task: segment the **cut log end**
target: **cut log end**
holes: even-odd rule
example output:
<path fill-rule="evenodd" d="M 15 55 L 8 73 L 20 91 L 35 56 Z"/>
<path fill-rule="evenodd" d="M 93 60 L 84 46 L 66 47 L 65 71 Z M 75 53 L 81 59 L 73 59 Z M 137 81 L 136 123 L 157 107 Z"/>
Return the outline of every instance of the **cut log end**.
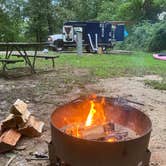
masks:
<path fill-rule="evenodd" d="M 15 115 L 24 115 L 25 117 L 25 114 L 29 114 L 29 112 L 27 108 L 28 106 L 26 103 L 19 99 L 17 99 L 15 103 L 13 105 L 10 110 L 11 113 Z"/>
<path fill-rule="evenodd" d="M 2 134 L 0 138 L 0 153 L 3 153 L 13 149 L 15 147 L 21 136 L 21 134 L 15 130 L 11 129 L 7 131 L 6 131 L 3 133 Z"/>
<path fill-rule="evenodd" d="M 44 122 L 36 120 L 34 116 L 30 116 L 29 120 L 28 120 L 27 124 L 19 128 L 19 131 L 22 135 L 30 137 L 36 137 L 41 136 L 43 127 L 44 127 Z"/>

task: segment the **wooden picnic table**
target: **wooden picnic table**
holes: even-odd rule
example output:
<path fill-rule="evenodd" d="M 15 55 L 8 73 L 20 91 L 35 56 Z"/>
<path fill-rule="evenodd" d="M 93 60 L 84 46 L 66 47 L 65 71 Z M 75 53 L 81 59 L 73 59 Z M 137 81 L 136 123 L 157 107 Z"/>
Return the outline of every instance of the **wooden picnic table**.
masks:
<path fill-rule="evenodd" d="M 17 57 L 22 57 L 25 61 L 27 65 L 29 65 L 30 68 L 32 73 L 35 73 L 35 63 L 37 55 L 37 51 L 40 49 L 45 47 L 46 45 L 47 47 L 47 43 L 33 43 L 17 42 L 12 42 L 4 43 L 6 42 L 1 43 L 0 41 L 0 48 L 5 48 L 6 53 L 5 55 L 5 59 L 0 59 L 0 62 L 2 62 L 3 70 L 7 69 L 7 64 L 12 63 L 16 63 L 21 61 L 17 59 L 15 60 L 12 59 L 11 61 L 10 57 L 11 57 L 13 52 L 16 51 L 18 52 Z M 33 55 L 29 55 L 27 51 L 30 49 L 33 49 L 34 51 Z M 45 55 L 44 58 L 46 58 Z M 48 57 L 49 59 L 49 56 Z"/>

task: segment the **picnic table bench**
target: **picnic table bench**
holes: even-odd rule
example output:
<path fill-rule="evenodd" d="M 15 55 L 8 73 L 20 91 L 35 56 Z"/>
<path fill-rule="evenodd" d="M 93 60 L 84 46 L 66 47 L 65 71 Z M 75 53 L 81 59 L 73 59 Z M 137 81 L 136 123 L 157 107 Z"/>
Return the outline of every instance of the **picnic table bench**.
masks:
<path fill-rule="evenodd" d="M 23 61 L 17 59 L 15 60 L 10 59 L 11 55 L 12 56 L 22 57 L 27 65 L 29 65 L 30 68 L 32 73 L 35 73 L 35 66 L 36 58 L 52 59 L 53 66 L 54 68 L 55 64 L 54 59 L 59 57 L 60 56 L 43 55 L 37 55 L 37 51 L 41 50 L 41 48 L 45 48 L 43 47 L 47 46 L 47 43 L 25 43 L 11 42 L 7 43 L 0 43 L 0 48 L 5 46 L 6 54 L 4 59 L 0 59 L 0 61 L 2 64 L 3 71 L 5 71 L 7 64 L 21 62 Z M 30 49 L 32 48 L 34 49 L 34 53 L 31 55 L 27 53 L 28 49 Z M 18 53 L 17 55 L 13 54 L 14 51 L 17 51 Z"/>
<path fill-rule="evenodd" d="M 52 66 L 55 67 L 55 58 L 59 58 L 59 56 L 47 55 L 36 55 L 35 57 L 36 57 L 33 62 L 33 66 L 35 66 L 36 58 L 47 59 L 51 59 L 52 61 Z M 12 56 L 22 57 L 22 55 L 16 54 L 12 54 Z M 33 55 L 28 55 L 28 57 L 33 57 L 35 56 Z"/>
<path fill-rule="evenodd" d="M 0 61 L 2 64 L 2 70 L 4 73 L 7 68 L 7 64 L 13 64 L 19 62 L 24 62 L 24 60 L 20 60 L 6 59 L 1 59 L 0 57 Z"/>

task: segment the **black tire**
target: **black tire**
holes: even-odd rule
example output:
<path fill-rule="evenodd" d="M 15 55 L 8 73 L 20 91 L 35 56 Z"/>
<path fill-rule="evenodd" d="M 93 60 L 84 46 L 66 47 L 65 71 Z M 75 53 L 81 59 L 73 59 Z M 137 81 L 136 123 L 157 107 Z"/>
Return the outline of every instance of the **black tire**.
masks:
<path fill-rule="evenodd" d="M 54 42 L 54 49 L 55 51 L 62 50 L 63 50 L 63 40 L 57 40 L 55 41 Z"/>
<path fill-rule="evenodd" d="M 85 50 L 89 53 L 92 51 L 90 46 L 88 44 L 86 47 L 85 45 Z"/>

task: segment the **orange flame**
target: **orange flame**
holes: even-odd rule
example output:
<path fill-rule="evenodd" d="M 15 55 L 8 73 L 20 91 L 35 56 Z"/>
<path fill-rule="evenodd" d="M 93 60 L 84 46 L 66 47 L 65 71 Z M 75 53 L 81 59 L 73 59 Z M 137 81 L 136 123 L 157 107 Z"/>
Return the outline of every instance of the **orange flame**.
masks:
<path fill-rule="evenodd" d="M 90 110 L 85 123 L 85 126 L 88 127 L 94 124 L 97 125 L 98 123 L 101 124 L 105 123 L 106 118 L 105 115 L 104 109 L 103 107 L 105 103 L 105 98 L 102 98 L 101 102 L 94 102 L 92 99 L 90 102 Z"/>
<path fill-rule="evenodd" d="M 106 141 L 109 142 L 116 142 L 118 140 L 114 137 L 110 138 Z"/>
<path fill-rule="evenodd" d="M 91 105 L 90 111 L 88 115 L 87 119 L 85 123 L 86 128 L 87 127 L 92 125 L 93 121 L 94 114 L 96 113 L 96 109 L 93 107 L 95 107 L 95 103 L 92 101 L 90 101 Z"/>
<path fill-rule="evenodd" d="M 105 102 L 105 98 L 103 98 L 99 101 L 100 100 L 97 100 L 96 96 L 92 96 L 92 98 L 88 100 L 88 103 L 85 103 L 85 109 L 89 109 L 88 110 L 85 111 L 88 111 L 87 115 L 85 115 L 85 120 L 83 116 L 82 118 L 81 115 L 77 117 L 70 118 L 70 120 L 68 120 L 65 116 L 64 121 L 66 125 L 66 128 L 63 129 L 65 133 L 67 133 L 69 135 L 76 136 L 74 137 L 80 138 L 82 137 L 82 133 L 80 132 L 86 128 L 88 128 L 94 125 L 95 126 L 102 125 L 106 123 L 105 108 L 104 110 Z M 108 140 L 108 142 L 111 142 L 111 140 Z M 90 104 L 90 108 L 89 108 L 89 104 Z"/>

